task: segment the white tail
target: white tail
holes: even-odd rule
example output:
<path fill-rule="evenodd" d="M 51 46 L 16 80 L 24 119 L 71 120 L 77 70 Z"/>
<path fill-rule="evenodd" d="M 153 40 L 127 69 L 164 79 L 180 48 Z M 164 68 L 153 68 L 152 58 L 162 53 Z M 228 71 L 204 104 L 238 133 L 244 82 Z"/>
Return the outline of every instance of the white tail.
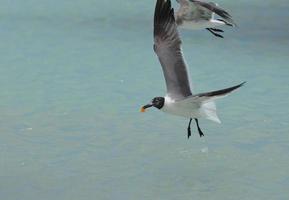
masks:
<path fill-rule="evenodd" d="M 221 123 L 220 119 L 218 117 L 216 111 L 216 106 L 213 100 L 211 101 L 204 102 L 201 106 L 200 111 L 200 113 L 202 116 L 203 117 L 218 123 Z"/>

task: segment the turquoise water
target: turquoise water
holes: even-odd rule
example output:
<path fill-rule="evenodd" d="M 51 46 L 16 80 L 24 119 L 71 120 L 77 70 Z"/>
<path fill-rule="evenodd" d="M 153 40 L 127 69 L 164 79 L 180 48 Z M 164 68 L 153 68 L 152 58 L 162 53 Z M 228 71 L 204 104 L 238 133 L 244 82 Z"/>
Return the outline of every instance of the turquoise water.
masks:
<path fill-rule="evenodd" d="M 184 53 L 189 66 L 195 92 L 219 89 L 246 81 L 246 85 L 235 93 L 217 102 L 219 116 L 223 123 L 219 125 L 203 119 L 199 122 L 206 136 L 200 140 L 195 126 L 192 127 L 193 135 L 189 141 L 186 137 L 187 119 L 166 115 L 153 109 L 143 115 L 138 109 L 153 97 L 165 95 L 165 87 L 160 66 L 152 50 L 152 19 L 155 0 L 141 1 L 125 0 L 121 1 L 77 0 L 63 1 L 1 0 L 0 15 L 0 199 L 11 200 L 57 199 L 61 200 L 112 199 L 126 200 L 159 199 L 252 199 L 256 200 L 289 199 L 289 126 L 289 65 L 289 23 L 288 2 L 284 0 L 250 1 L 246 0 L 235 2 L 225 0 L 217 1 L 230 10 L 239 26 L 235 29 L 226 28 L 223 40 L 214 37 L 206 31 L 182 31 Z"/>

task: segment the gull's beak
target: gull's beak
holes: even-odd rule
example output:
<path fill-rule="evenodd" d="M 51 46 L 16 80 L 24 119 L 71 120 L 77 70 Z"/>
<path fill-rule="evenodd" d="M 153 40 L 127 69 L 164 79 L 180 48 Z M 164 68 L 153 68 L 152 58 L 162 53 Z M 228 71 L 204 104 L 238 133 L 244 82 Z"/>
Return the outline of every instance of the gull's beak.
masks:
<path fill-rule="evenodd" d="M 141 112 L 145 112 L 146 109 L 153 106 L 152 104 L 148 104 L 144 106 L 143 106 L 140 111 Z"/>

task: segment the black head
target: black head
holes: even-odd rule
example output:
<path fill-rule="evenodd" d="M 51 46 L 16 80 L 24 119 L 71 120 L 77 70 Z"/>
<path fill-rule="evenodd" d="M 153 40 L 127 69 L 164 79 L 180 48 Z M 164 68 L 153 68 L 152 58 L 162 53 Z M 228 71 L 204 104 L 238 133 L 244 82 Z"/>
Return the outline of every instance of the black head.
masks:
<path fill-rule="evenodd" d="M 145 112 L 145 108 L 146 109 L 150 107 L 154 107 L 160 109 L 164 106 L 165 98 L 163 97 L 156 97 L 152 99 L 151 103 L 146 105 L 141 108 L 141 112 Z"/>

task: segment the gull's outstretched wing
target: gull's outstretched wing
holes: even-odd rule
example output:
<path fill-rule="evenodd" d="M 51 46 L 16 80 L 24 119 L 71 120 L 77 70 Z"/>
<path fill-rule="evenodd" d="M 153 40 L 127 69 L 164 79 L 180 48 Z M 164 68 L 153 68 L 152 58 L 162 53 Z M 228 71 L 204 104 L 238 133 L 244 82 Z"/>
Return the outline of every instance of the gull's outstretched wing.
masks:
<path fill-rule="evenodd" d="M 171 3 L 170 0 L 157 0 L 155 9 L 154 22 L 154 50 L 158 57 L 161 64 L 166 83 L 167 89 L 167 95 L 175 100 L 179 100 L 183 99 L 188 96 L 192 95 L 190 87 L 189 79 L 186 65 L 182 54 L 181 45 L 181 40 L 178 33 L 177 28 L 175 21 L 174 15 L 174 11 L 171 7 Z"/>
<path fill-rule="evenodd" d="M 235 25 L 235 24 L 230 14 L 222 8 L 217 5 L 217 4 L 210 2 L 201 1 L 197 0 L 188 0 L 193 3 L 197 6 L 200 6 L 209 10 L 210 11 L 215 13 L 224 19 L 224 20 L 233 25 Z"/>

